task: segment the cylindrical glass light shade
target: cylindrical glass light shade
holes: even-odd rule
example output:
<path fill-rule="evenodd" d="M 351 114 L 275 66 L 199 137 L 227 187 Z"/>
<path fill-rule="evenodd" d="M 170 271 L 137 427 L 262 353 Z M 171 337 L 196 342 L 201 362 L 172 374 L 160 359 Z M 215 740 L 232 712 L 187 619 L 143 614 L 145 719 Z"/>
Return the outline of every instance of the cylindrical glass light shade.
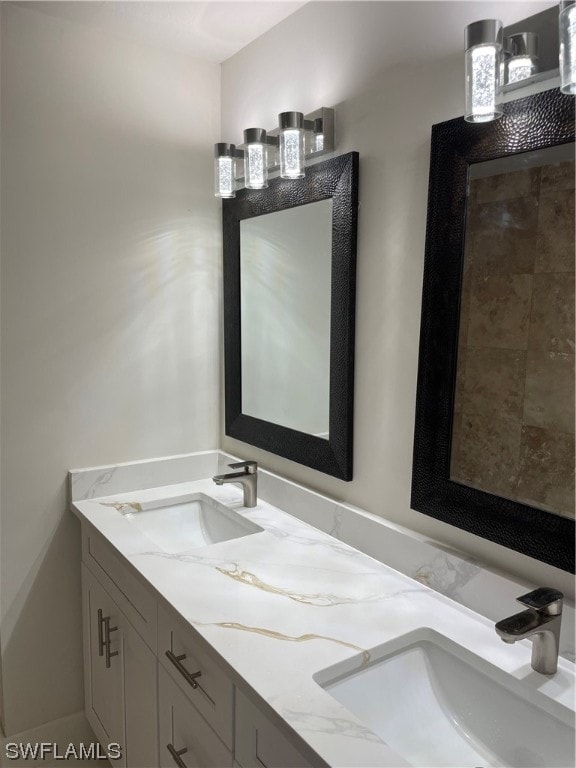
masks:
<path fill-rule="evenodd" d="M 501 112 L 496 103 L 500 88 L 500 57 L 502 45 L 502 22 L 495 20 L 483 20 L 467 26 L 465 31 L 466 109 L 464 119 L 469 122 L 487 122 L 501 117 Z"/>
<path fill-rule="evenodd" d="M 294 179 L 303 178 L 305 174 L 304 166 L 305 160 L 304 129 L 304 121 L 303 114 L 299 112 L 284 112 L 279 114 L 279 146 L 280 174 L 281 178 Z"/>
<path fill-rule="evenodd" d="M 236 193 L 236 185 L 235 181 L 236 173 L 236 149 L 234 144 L 222 143 L 217 143 L 215 146 L 215 158 L 214 162 L 215 182 L 215 196 L 222 198 L 234 198 Z"/>
<path fill-rule="evenodd" d="M 244 129 L 244 141 L 245 145 L 244 156 L 244 166 L 245 186 L 249 189 L 262 189 L 268 187 L 268 151 L 266 131 L 258 128 Z"/>
<path fill-rule="evenodd" d="M 509 60 L 507 67 L 507 83 L 512 83 L 521 81 L 531 77 L 535 72 L 533 60 L 528 56 L 516 56 Z"/>
<path fill-rule="evenodd" d="M 538 34 L 527 32 L 512 35 L 505 40 L 513 56 L 506 62 L 506 79 L 500 83 L 503 85 L 518 82 L 529 78 L 538 71 L 537 60 L 538 62 Z"/>
<path fill-rule="evenodd" d="M 560 48 L 559 64 L 560 68 L 560 88 L 563 93 L 571 95 L 576 95 L 576 5 L 575 0 L 565 0 L 560 3 L 559 28 Z"/>
<path fill-rule="evenodd" d="M 313 143 L 313 152 L 320 152 L 324 150 L 324 143 L 323 122 L 322 118 L 318 118 L 314 120 Z"/>

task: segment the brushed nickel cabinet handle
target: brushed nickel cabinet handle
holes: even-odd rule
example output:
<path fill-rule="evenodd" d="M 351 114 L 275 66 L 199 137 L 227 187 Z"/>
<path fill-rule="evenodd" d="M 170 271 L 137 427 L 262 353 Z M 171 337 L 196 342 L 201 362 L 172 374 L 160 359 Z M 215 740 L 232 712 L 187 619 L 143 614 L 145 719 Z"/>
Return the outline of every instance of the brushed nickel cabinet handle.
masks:
<path fill-rule="evenodd" d="M 186 658 L 186 654 L 182 654 L 176 657 L 171 650 L 168 650 L 164 653 L 171 662 L 191 686 L 193 689 L 197 689 L 199 686 L 195 679 L 202 675 L 201 671 L 190 673 L 181 662 Z"/>
<path fill-rule="evenodd" d="M 103 623 L 104 623 L 103 616 L 103 611 L 99 608 L 97 612 L 98 628 L 98 654 L 101 658 L 104 654 L 104 649 L 105 645 Z"/>
<path fill-rule="evenodd" d="M 110 634 L 113 632 L 118 630 L 118 626 L 110 627 L 110 616 L 103 618 L 104 630 L 104 641 L 106 656 L 106 668 L 111 668 L 111 658 L 119 655 L 119 651 L 111 652 L 111 641 Z"/>
<path fill-rule="evenodd" d="M 165 746 L 171 755 L 176 765 L 180 768 L 187 768 L 186 764 L 183 761 L 180 756 L 187 753 L 188 749 L 184 748 L 180 750 L 176 750 L 173 745 L 169 743 Z"/>

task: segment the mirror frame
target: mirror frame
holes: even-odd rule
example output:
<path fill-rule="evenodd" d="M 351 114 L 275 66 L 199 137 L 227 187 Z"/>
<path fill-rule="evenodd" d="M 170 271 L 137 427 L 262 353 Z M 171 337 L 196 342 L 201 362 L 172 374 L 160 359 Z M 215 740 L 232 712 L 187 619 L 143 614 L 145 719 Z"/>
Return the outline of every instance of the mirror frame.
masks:
<path fill-rule="evenodd" d="M 450 462 L 465 233 L 468 172 L 470 164 L 574 141 L 574 99 L 554 89 L 503 105 L 503 118 L 488 124 L 471 124 L 460 118 L 434 125 L 432 129 L 431 157 L 417 388 L 411 507 L 415 510 L 564 570 L 574 572 L 574 520 L 451 481 Z"/>
<path fill-rule="evenodd" d="M 352 480 L 355 316 L 357 215 L 359 153 L 352 152 L 308 167 L 305 179 L 291 180 L 276 178 L 269 181 L 269 188 L 262 190 L 240 190 L 235 198 L 223 200 L 223 240 L 225 391 L 225 433 L 229 436 L 346 481 Z M 332 220 L 329 415 L 329 440 L 324 439 L 242 413 L 241 297 L 240 292 L 241 263 L 240 240 L 240 221 L 330 198 L 333 202 Z"/>

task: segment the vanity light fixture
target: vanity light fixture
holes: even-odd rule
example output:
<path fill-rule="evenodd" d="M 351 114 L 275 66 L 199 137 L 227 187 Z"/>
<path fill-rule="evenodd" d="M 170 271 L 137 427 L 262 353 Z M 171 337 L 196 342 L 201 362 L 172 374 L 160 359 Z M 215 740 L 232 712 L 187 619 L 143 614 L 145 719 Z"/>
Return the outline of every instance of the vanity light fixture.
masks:
<path fill-rule="evenodd" d="M 500 87 L 500 67 L 503 38 L 503 25 L 500 20 L 488 19 L 475 22 L 467 26 L 465 30 L 466 108 L 464 119 L 468 122 L 487 122 L 501 117 L 501 112 L 497 107 L 497 98 Z"/>
<path fill-rule="evenodd" d="M 244 177 L 246 189 L 262 189 L 268 187 L 268 150 L 267 135 L 265 130 L 260 128 L 249 128 L 244 131 Z"/>
<path fill-rule="evenodd" d="M 321 108 L 309 114 L 293 111 L 279 113 L 277 127 L 268 132 L 262 128 L 250 128 L 243 131 L 243 144 L 238 147 L 234 144 L 220 143 L 215 144 L 215 196 L 223 198 L 234 198 L 237 190 L 243 187 L 250 189 L 265 189 L 268 185 L 268 174 L 279 170 L 281 178 L 292 179 L 302 179 L 305 175 L 305 165 L 309 160 L 333 151 L 335 147 L 334 136 L 334 110 L 327 108 Z M 239 167 L 243 167 L 243 176 L 238 176 Z"/>
<path fill-rule="evenodd" d="M 560 76 L 560 88 L 563 93 L 576 95 L 576 0 L 563 0 L 560 4 L 504 28 L 501 21 L 490 19 L 474 22 L 465 28 L 466 109 L 464 119 L 469 122 L 486 122 L 499 118 L 502 113 L 499 103 L 508 99 L 504 94 L 530 84 Z"/>
<path fill-rule="evenodd" d="M 278 115 L 279 125 L 279 142 L 280 174 L 281 178 L 292 179 L 304 178 L 305 174 L 304 163 L 305 156 L 304 115 L 300 112 L 283 112 Z"/>
<path fill-rule="evenodd" d="M 223 143 L 215 143 L 214 162 L 215 188 L 215 196 L 222 198 L 234 198 L 236 193 L 236 162 L 238 158 L 242 156 L 236 149 L 235 144 Z"/>
<path fill-rule="evenodd" d="M 559 58 L 561 83 L 560 88 L 563 93 L 572 95 L 576 95 L 576 4 L 575 0 L 564 0 L 560 4 L 559 27 L 560 47 Z"/>

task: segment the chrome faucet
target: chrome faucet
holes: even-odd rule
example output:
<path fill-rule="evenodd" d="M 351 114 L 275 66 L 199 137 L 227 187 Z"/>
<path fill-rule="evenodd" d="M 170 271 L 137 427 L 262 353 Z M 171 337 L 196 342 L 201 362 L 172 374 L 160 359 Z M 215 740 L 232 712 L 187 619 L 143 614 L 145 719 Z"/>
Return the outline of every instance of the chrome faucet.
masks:
<path fill-rule="evenodd" d="M 243 488 L 244 498 L 243 505 L 246 507 L 255 507 L 257 503 L 257 472 L 258 466 L 256 461 L 245 461 L 229 464 L 229 467 L 233 469 L 242 469 L 242 471 L 219 475 L 214 476 L 212 479 L 217 485 L 221 485 L 232 482 L 240 484 Z"/>
<path fill-rule="evenodd" d="M 517 598 L 517 601 L 526 606 L 526 610 L 497 622 L 495 626 L 496 631 L 503 641 L 511 644 L 528 637 L 532 640 L 532 651 L 531 666 L 537 672 L 548 675 L 554 674 L 557 670 L 560 630 L 562 614 L 563 593 L 552 588 L 540 587 L 533 591 Z"/>

